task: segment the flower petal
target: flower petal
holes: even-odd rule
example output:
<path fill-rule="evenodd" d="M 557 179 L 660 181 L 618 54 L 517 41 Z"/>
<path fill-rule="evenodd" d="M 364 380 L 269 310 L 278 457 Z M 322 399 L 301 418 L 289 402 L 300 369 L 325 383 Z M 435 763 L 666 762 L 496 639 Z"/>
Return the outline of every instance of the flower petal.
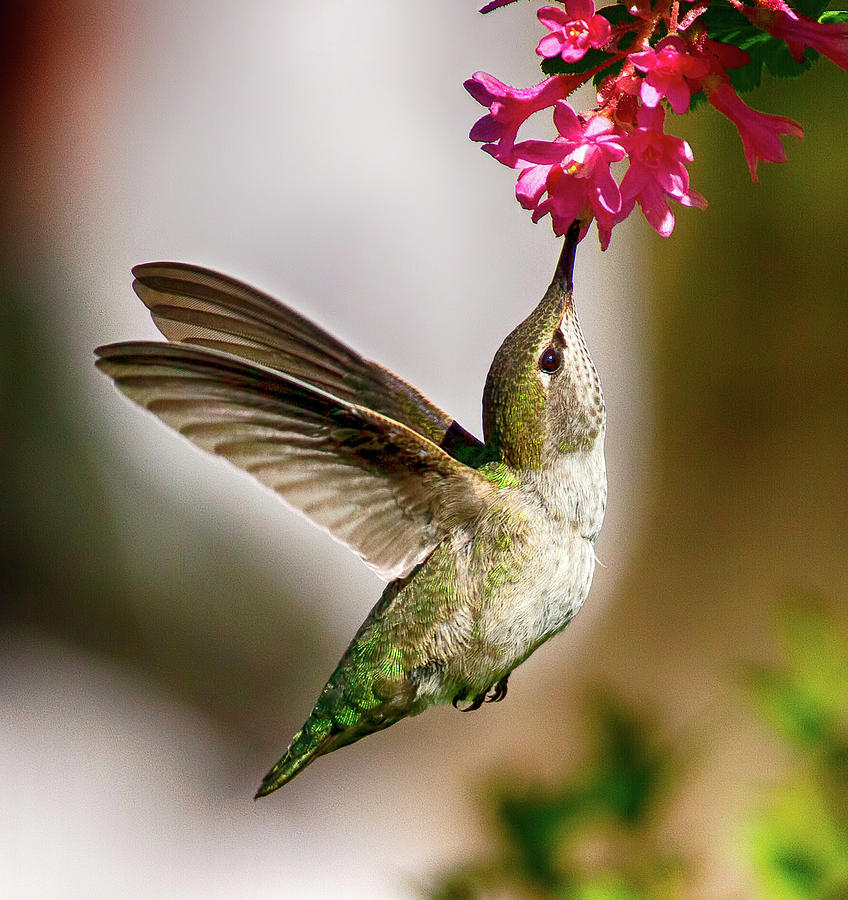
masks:
<path fill-rule="evenodd" d="M 647 76 L 642 83 L 640 91 L 640 96 L 644 105 L 648 107 L 656 107 L 659 103 L 663 96 L 663 92 L 648 81 Z"/>
<path fill-rule="evenodd" d="M 502 125 L 496 121 L 492 115 L 488 114 L 477 121 L 470 131 L 469 136 L 472 141 L 486 142 L 495 141 L 501 136 L 503 129 Z"/>
<path fill-rule="evenodd" d="M 600 48 L 606 45 L 609 41 L 611 37 L 611 27 L 609 22 L 603 15 L 596 15 L 590 20 L 589 31 L 590 43 L 592 47 Z"/>
<path fill-rule="evenodd" d="M 553 58 L 560 55 L 563 48 L 564 42 L 561 33 L 552 33 L 544 36 L 540 41 L 536 49 L 537 54 L 546 58 Z"/>
<path fill-rule="evenodd" d="M 674 217 L 661 191 L 646 190 L 639 196 L 639 202 L 646 219 L 662 237 L 668 237 L 672 233 L 675 221 Z"/>
<path fill-rule="evenodd" d="M 589 22 L 595 14 L 595 7 L 594 0 L 566 0 L 565 4 L 568 15 L 568 20 L 581 19 Z"/>
<path fill-rule="evenodd" d="M 628 58 L 631 63 L 642 71 L 648 71 L 654 68 L 657 61 L 656 54 L 651 48 L 647 50 L 635 53 L 631 53 Z"/>
<path fill-rule="evenodd" d="M 561 58 L 568 63 L 574 63 L 579 61 L 585 56 L 587 48 L 575 42 L 563 42 L 561 53 Z"/>
<path fill-rule="evenodd" d="M 532 166 L 521 171 L 516 184 L 516 196 L 521 206 L 526 209 L 535 208 L 546 189 L 547 177 L 551 166 Z"/>
<path fill-rule="evenodd" d="M 564 27 L 573 17 L 559 7 L 541 7 L 537 13 L 537 17 L 541 23 L 552 31 L 558 31 Z"/>
<path fill-rule="evenodd" d="M 544 141 L 530 140 L 516 144 L 513 149 L 516 156 L 522 159 L 535 164 L 549 164 L 559 163 L 568 152 L 568 147 L 565 141 Z"/>
<path fill-rule="evenodd" d="M 595 178 L 593 180 L 597 189 L 596 196 L 602 208 L 611 213 L 617 213 L 621 207 L 621 196 L 619 188 L 608 168 L 600 167 L 596 172 Z"/>
<path fill-rule="evenodd" d="M 632 211 L 635 199 L 643 190 L 649 179 L 649 173 L 646 167 L 631 162 L 631 163 L 620 185 L 620 190 L 622 205 L 622 211 L 628 203 Z"/>
<path fill-rule="evenodd" d="M 708 204 L 706 199 L 698 192 L 693 190 L 690 190 L 681 197 L 677 198 L 682 205 L 701 209 L 705 209 Z"/>
<path fill-rule="evenodd" d="M 665 95 L 669 102 L 674 112 L 679 115 L 685 114 L 689 107 L 691 94 L 689 89 L 682 79 L 678 80 L 669 80 L 665 87 Z"/>
<path fill-rule="evenodd" d="M 576 142 L 581 142 L 583 138 L 583 131 L 576 113 L 566 101 L 562 100 L 557 102 L 555 106 L 553 115 L 554 123 L 560 135 L 569 140 Z"/>

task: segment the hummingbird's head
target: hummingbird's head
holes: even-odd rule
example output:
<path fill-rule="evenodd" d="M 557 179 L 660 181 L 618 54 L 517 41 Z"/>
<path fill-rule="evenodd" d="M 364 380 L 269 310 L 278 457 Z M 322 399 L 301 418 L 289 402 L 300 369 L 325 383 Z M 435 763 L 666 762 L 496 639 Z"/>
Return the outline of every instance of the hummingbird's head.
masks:
<path fill-rule="evenodd" d="M 483 424 L 485 441 L 503 462 L 515 469 L 533 469 L 551 463 L 564 454 L 590 449 L 603 434 L 605 422 L 605 407 L 598 375 L 587 349 L 573 303 L 572 278 L 574 258 L 580 227 L 576 221 L 569 230 L 552 283 L 536 309 L 506 338 L 495 356 L 488 375 L 483 398 Z"/>

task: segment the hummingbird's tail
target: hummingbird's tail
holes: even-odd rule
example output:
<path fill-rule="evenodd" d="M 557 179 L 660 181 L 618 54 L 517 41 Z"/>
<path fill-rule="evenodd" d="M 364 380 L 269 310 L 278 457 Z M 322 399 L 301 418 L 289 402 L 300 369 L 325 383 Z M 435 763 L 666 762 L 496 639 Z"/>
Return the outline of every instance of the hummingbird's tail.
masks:
<path fill-rule="evenodd" d="M 409 679 L 390 681 L 382 677 L 378 683 L 369 678 L 363 683 L 350 680 L 351 672 L 342 662 L 324 689 L 307 721 L 294 738 L 283 756 L 264 778 L 255 795 L 255 799 L 269 794 L 286 784 L 315 759 L 332 751 L 352 743 L 367 735 L 390 726 L 404 717 L 416 714 L 423 709 L 423 704 L 416 703 L 417 690 Z"/>
<path fill-rule="evenodd" d="M 329 743 L 332 738 L 332 724 L 315 721 L 314 714 L 296 735 L 283 756 L 266 775 L 256 793 L 254 799 L 268 795 L 288 782 L 317 757 L 331 751 Z"/>

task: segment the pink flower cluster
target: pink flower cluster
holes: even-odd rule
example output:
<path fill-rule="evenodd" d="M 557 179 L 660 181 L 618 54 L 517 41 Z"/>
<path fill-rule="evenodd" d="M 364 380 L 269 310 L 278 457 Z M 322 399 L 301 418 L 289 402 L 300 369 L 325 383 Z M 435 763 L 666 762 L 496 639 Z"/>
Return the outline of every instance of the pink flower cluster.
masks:
<path fill-rule="evenodd" d="M 536 47 L 540 56 L 576 64 L 591 50 L 604 52 L 604 62 L 577 75 L 555 75 L 528 89 L 514 88 L 481 71 L 464 83 L 468 92 L 489 111 L 473 127 L 469 136 L 505 166 L 519 170 L 515 194 L 522 207 L 531 211 L 534 223 L 549 214 L 555 234 L 563 235 L 575 219 L 581 220 L 584 235 L 592 220 L 596 221 L 602 248 L 607 249 L 614 226 L 628 217 L 638 203 L 646 220 L 662 236 L 671 235 L 675 220 L 668 201 L 704 209 L 707 200 L 690 187 L 687 166 L 694 158 L 687 142 L 665 132 L 664 101 L 677 116 L 688 112 L 692 95 L 699 92 L 738 128 L 752 180 L 756 181 L 758 161 L 783 162 L 787 158 L 779 137 L 786 135 L 803 138 L 803 129 L 789 118 L 761 113 L 745 105 L 731 84 L 728 71 L 746 64 L 751 57 L 739 48 L 710 39 L 700 21 L 711 0 L 700 1 L 678 22 L 679 0 L 634 0 L 629 9 L 635 21 L 616 26 L 595 10 L 593 0 L 564 0 L 564 5 L 541 7 L 537 18 L 549 30 Z M 756 6 L 728 0 L 757 27 L 786 42 L 796 60 L 811 46 L 848 70 L 848 24 L 821 24 L 793 12 L 782 0 L 755 0 Z M 595 109 L 577 113 L 566 100 L 577 87 L 616 62 L 613 72 L 600 82 Z M 556 136 L 550 141 L 518 140 L 518 132 L 531 115 L 551 107 Z M 636 38 L 623 50 L 617 45 L 636 29 Z M 504 5 L 509 0 L 493 0 L 482 11 Z M 618 181 L 613 173 L 617 163 L 623 172 Z"/>

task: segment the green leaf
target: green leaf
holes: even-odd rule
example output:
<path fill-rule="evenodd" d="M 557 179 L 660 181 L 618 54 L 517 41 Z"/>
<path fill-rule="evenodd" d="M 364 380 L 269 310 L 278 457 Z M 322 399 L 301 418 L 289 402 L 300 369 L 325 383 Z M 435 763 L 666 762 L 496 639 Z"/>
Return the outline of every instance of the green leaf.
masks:
<path fill-rule="evenodd" d="M 614 77 L 618 75 L 623 67 L 625 60 L 621 59 L 597 73 L 593 78 L 593 85 L 598 86 L 602 81 L 608 77 Z"/>
<path fill-rule="evenodd" d="M 639 24 L 629 12 L 623 4 L 617 4 L 596 10 L 597 14 L 604 16 L 613 26 L 630 23 L 635 31 Z"/>
<path fill-rule="evenodd" d="M 763 65 L 762 60 L 752 58 L 750 62 L 742 67 L 728 71 L 729 80 L 738 93 L 742 93 L 750 91 L 754 89 L 760 85 Z"/>
<path fill-rule="evenodd" d="M 728 72 L 732 86 L 740 93 L 751 90 L 760 84 L 763 64 L 776 77 L 787 78 L 799 76 L 809 69 L 819 54 L 807 47 L 800 63 L 794 60 L 785 42 L 777 39 L 757 28 L 743 15 L 728 3 L 720 0 L 708 8 L 701 18 L 711 39 L 738 47 L 751 55 L 751 60 L 747 65 Z"/>
<path fill-rule="evenodd" d="M 828 0 L 792 0 L 789 4 L 795 12 L 816 20 L 826 8 L 828 4 Z"/>
<path fill-rule="evenodd" d="M 614 58 L 608 53 L 591 47 L 582 59 L 573 63 L 567 63 L 559 56 L 548 59 L 544 59 L 541 63 L 541 68 L 544 74 L 548 76 L 562 74 L 583 74 L 606 62 L 611 63 Z"/>
<path fill-rule="evenodd" d="M 787 45 L 783 42 L 775 39 L 771 39 L 761 45 L 760 51 L 766 67 L 774 77 L 787 78 L 796 77 L 808 70 L 819 57 L 818 52 L 809 47 L 805 47 L 801 62 L 796 62 L 792 56 Z"/>
<path fill-rule="evenodd" d="M 736 46 L 749 52 L 751 47 L 762 41 L 771 39 L 769 35 L 757 28 L 741 13 L 728 3 L 719 0 L 711 4 L 699 20 L 707 29 L 708 35 L 711 39 Z"/>
<path fill-rule="evenodd" d="M 699 91 L 691 95 L 690 102 L 690 112 L 695 110 L 701 106 L 706 102 L 706 95 L 704 91 Z"/>
<path fill-rule="evenodd" d="M 823 24 L 835 24 L 848 22 L 848 11 L 827 11 L 819 17 L 818 21 Z"/>

